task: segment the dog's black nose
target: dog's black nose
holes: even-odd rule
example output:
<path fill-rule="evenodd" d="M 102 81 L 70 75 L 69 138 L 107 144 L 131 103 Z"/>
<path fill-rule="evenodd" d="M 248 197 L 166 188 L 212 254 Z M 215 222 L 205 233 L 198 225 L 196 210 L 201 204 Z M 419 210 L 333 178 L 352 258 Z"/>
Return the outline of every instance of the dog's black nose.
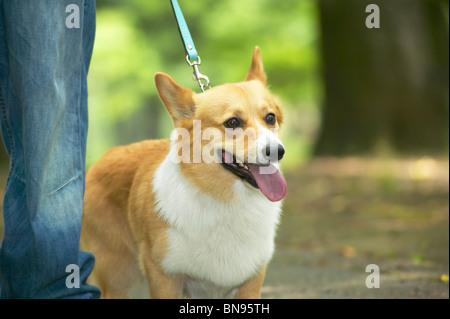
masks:
<path fill-rule="evenodd" d="M 267 159 L 274 161 L 278 160 L 278 161 L 282 159 L 285 153 L 285 149 L 284 148 L 281 144 L 276 144 L 278 145 L 270 145 L 266 146 L 266 149 L 265 154 Z"/>

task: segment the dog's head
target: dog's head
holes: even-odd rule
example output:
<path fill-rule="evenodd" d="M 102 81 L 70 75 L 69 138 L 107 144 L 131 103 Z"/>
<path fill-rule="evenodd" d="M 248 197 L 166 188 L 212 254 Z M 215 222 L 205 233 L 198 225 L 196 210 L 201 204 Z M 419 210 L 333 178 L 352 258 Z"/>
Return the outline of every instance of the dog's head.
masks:
<path fill-rule="evenodd" d="M 270 201 L 280 201 L 286 193 L 286 183 L 278 168 L 278 162 L 283 158 L 285 150 L 277 132 L 283 120 L 282 111 L 276 99 L 269 91 L 259 48 L 255 47 L 250 70 L 243 82 L 217 86 L 199 94 L 178 84 L 168 75 L 158 72 L 155 77 L 156 84 L 160 97 L 171 116 L 177 133 L 178 151 L 184 174 L 192 179 L 202 188 L 209 191 L 219 185 L 222 191 L 211 191 L 223 199 L 227 188 L 232 188 L 233 181 L 241 181 L 251 187 L 258 188 Z M 200 173 L 198 164 L 202 164 Z M 204 164 L 210 164 L 207 168 Z"/>

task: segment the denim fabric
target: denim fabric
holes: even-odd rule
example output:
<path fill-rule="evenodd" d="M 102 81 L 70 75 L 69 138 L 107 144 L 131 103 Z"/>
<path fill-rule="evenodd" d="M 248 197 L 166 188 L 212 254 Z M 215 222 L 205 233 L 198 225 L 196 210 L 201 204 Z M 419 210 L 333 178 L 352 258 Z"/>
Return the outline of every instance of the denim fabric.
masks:
<path fill-rule="evenodd" d="M 0 298 L 98 298 L 100 293 L 96 287 L 85 284 L 94 264 L 94 255 L 79 251 L 79 244 L 85 176 L 85 157 L 88 116 L 87 111 L 87 86 L 86 79 L 94 42 L 95 26 L 95 0 L 0 0 L 0 108 L 2 137 L 10 158 L 10 168 L 3 205 L 5 229 L 5 236 L 0 249 Z M 67 288 L 66 283 L 67 275 L 66 268 L 70 263 L 80 267 L 80 288 Z M 66 20 L 73 11 L 65 12 L 69 4 L 75 4 L 79 9 L 79 27 L 67 27 Z"/>

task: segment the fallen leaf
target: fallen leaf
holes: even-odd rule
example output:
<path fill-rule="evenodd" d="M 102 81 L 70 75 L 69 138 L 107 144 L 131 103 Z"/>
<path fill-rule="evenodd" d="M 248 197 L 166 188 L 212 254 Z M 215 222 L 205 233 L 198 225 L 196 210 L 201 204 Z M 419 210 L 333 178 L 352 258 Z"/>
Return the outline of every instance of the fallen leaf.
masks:
<path fill-rule="evenodd" d="M 342 250 L 341 252 L 344 257 L 351 258 L 355 257 L 357 253 L 355 248 L 350 246 L 345 246 Z"/>

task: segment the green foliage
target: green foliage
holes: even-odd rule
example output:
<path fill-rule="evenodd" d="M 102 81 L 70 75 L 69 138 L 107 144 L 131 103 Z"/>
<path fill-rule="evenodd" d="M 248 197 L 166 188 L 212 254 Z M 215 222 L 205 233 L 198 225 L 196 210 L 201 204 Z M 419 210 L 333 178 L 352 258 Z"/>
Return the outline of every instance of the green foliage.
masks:
<path fill-rule="evenodd" d="M 154 72 L 166 72 L 182 85 L 200 91 L 191 75 L 192 69 L 186 64 L 184 51 L 169 1 L 154 1 L 134 0 L 122 1 L 104 0 L 97 4 L 97 31 L 93 57 L 89 74 L 89 99 L 90 121 L 88 147 L 88 165 L 92 164 L 103 152 L 119 143 L 129 143 L 141 138 L 151 138 L 168 137 L 172 128 L 170 119 L 158 99 L 153 79 Z M 213 86 L 228 82 L 237 82 L 243 80 L 250 65 L 252 50 L 255 45 L 260 46 L 272 91 L 280 97 L 284 108 L 295 110 L 289 114 L 298 114 L 298 110 L 318 111 L 316 106 L 321 94 L 321 87 L 318 72 L 318 43 L 317 8 L 314 0 L 286 0 L 282 1 L 264 0 L 227 0 L 215 1 L 207 0 L 187 1 L 179 0 L 202 61 L 201 72 L 209 76 Z M 309 153 L 304 149 L 309 147 L 312 130 L 297 138 L 290 133 L 299 131 L 296 122 L 287 124 L 285 134 L 290 136 L 289 143 L 293 144 L 291 149 L 300 151 L 287 153 L 288 162 L 294 162 L 293 158 Z M 118 125 L 126 122 L 135 129 L 118 129 Z M 135 134 L 138 126 L 142 134 Z M 294 120 L 289 116 L 287 122 Z"/>

